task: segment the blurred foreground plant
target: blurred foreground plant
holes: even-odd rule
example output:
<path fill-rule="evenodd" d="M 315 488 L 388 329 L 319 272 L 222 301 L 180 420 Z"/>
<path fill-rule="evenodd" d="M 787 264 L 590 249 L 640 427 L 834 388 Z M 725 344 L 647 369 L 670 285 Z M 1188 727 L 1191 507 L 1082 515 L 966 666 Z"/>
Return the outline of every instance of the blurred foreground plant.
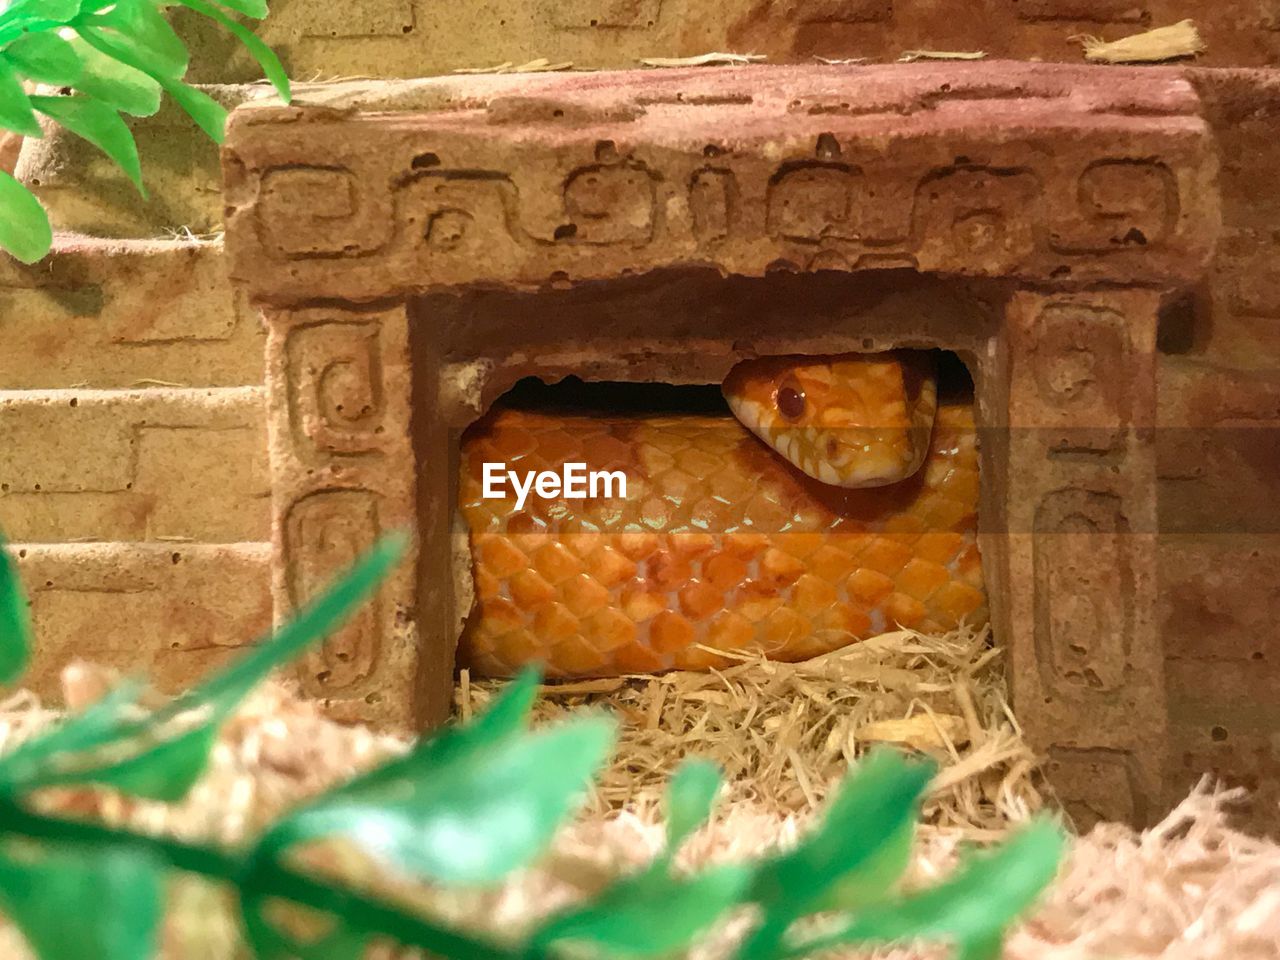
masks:
<path fill-rule="evenodd" d="M 747 910 L 752 925 L 734 955 L 741 960 L 790 960 L 844 946 L 870 946 L 918 939 L 952 944 L 961 960 L 999 957 L 1006 930 L 1054 877 L 1064 844 L 1060 830 L 1048 820 L 1036 820 L 999 845 L 967 856 L 946 882 L 914 893 L 896 889 L 909 859 L 920 803 L 934 770 L 891 751 L 875 752 L 859 764 L 829 803 L 822 819 L 797 846 L 753 862 L 715 866 L 690 875 L 672 865 L 680 844 L 708 819 L 721 784 L 718 768 L 701 761 L 686 762 L 673 776 L 666 797 L 667 847 L 648 867 L 616 880 L 594 898 L 548 917 L 517 943 L 462 930 L 299 868 L 291 855 L 308 842 L 342 837 L 399 873 L 436 885 L 489 887 L 538 858 L 576 806 L 612 747 L 613 722 L 588 713 L 559 727 L 528 729 L 539 676 L 527 670 L 476 720 L 424 738 L 408 753 L 320 796 L 281 818 L 243 849 L 223 849 L 40 812 L 29 803 L 31 792 L 50 785 L 99 785 L 134 796 L 170 801 L 182 798 L 204 770 L 221 725 L 258 681 L 341 624 L 399 560 L 405 540 L 392 536 L 381 541 L 326 593 L 271 637 L 188 693 L 152 714 L 136 705 L 142 685 L 128 682 L 80 713 L 0 758 L 0 905 L 43 960 L 144 960 L 155 953 L 167 876 L 181 870 L 223 882 L 237 893 L 245 939 L 263 960 L 358 960 L 373 942 L 391 940 L 452 960 L 541 960 L 559 957 L 644 958 L 685 951 L 729 915 Z M 10 560 L 0 542 L 0 682 L 20 677 L 31 651 L 27 607 Z M 311 923 L 282 922 L 279 904 L 309 908 Z"/>
<path fill-rule="evenodd" d="M 14 0 L 0 11 L 0 128 L 35 139 L 44 136 L 35 114 L 40 113 L 97 147 L 118 164 L 144 197 L 140 161 L 134 138 L 121 114 L 144 117 L 157 113 L 165 92 L 216 142 L 222 142 L 227 110 L 203 92 L 184 82 L 190 54 L 161 11 L 170 6 L 183 6 L 218 23 L 245 45 L 285 101 L 291 96 L 288 78 L 274 51 L 233 16 L 261 19 L 268 14 L 267 0 Z M 0 247 L 27 263 L 41 259 L 51 247 L 52 234 L 48 217 L 37 199 L 16 179 L 0 170 Z M 23 82 L 63 88 L 63 95 L 30 95 Z"/>

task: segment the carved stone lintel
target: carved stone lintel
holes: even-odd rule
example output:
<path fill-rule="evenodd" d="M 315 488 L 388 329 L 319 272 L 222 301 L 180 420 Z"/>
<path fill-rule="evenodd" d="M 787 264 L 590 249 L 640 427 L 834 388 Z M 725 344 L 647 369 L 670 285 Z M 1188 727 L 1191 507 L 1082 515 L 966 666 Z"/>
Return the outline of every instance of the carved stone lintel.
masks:
<path fill-rule="evenodd" d="M 1202 272 L 1220 227 L 1214 182 L 1217 156 L 1188 81 L 1157 69 L 1123 73 L 1056 64 L 950 64 L 832 69 L 818 67 L 546 77 L 530 92 L 492 90 L 478 79 L 448 78 L 450 100 L 466 99 L 470 82 L 486 108 L 455 117 L 366 114 L 357 125 L 330 108 L 242 107 L 232 121 L 226 155 L 229 200 L 228 228 L 237 272 L 257 296 L 281 303 L 323 298 L 369 301 L 480 280 L 529 286 L 553 281 L 602 279 L 696 262 L 739 275 L 762 276 L 778 263 L 805 269 L 870 270 L 911 266 L 937 274 L 1014 278 L 1037 284 L 1183 283 Z M 879 16 L 888 4 L 854 4 L 847 8 Z"/>

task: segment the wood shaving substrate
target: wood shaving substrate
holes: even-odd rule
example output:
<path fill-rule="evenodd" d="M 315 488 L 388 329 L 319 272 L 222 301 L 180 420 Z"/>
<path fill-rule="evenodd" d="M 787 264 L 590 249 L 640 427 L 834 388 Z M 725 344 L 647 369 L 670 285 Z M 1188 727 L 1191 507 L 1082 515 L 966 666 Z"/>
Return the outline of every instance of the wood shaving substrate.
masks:
<path fill-rule="evenodd" d="M 1007 703 L 1002 652 L 991 646 L 988 630 L 963 629 L 937 638 L 906 630 L 885 634 L 800 663 L 773 662 L 751 655 L 734 655 L 736 665 L 719 670 L 548 684 L 535 710 L 535 723 L 562 719 L 581 708 L 604 708 L 620 720 L 620 739 L 613 763 L 603 775 L 593 799 L 597 810 L 657 804 L 667 779 L 681 758 L 699 755 L 719 762 L 729 783 L 726 802 L 746 801 L 759 808 L 781 814 L 815 809 L 858 757 L 878 744 L 893 744 L 934 758 L 941 768 L 925 810 L 927 823 L 965 828 L 978 839 L 1043 806 L 1035 775 L 1035 760 Z M 502 683 L 472 681 L 464 673 L 457 689 L 457 710 L 465 720 L 492 700 Z"/>
<path fill-rule="evenodd" d="M 1156 828 L 1140 834 L 1120 825 L 1101 825 L 1072 843 L 1060 877 L 1030 917 L 1009 937 L 1004 960 L 1082 960 L 1103 957 L 1131 960 L 1271 960 L 1280 955 L 1280 845 L 1240 833 L 1231 826 L 1230 808 L 1241 796 L 1204 783 Z M 229 845 L 245 841 L 289 807 L 407 749 L 408 741 L 329 721 L 281 685 L 268 685 L 225 727 L 208 773 L 182 805 L 168 806 L 84 790 L 50 792 L 41 804 L 139 829 Z M 424 910 L 474 927 L 486 936 L 513 937 L 545 914 L 599 889 L 613 877 L 641 866 L 663 845 L 663 831 L 651 802 L 586 814 L 562 831 L 548 857 L 495 890 L 464 895 L 394 887 Z M 684 868 L 753 856 L 803 835 L 810 813 L 756 800 L 736 786 L 721 805 L 719 815 L 686 843 L 678 862 Z M 191 878 L 171 885 L 161 956 L 168 960 L 226 960 L 246 956 L 237 939 L 234 900 L 223 890 Z M 957 849 L 971 837 L 968 828 L 924 826 L 909 875 L 912 884 L 936 881 L 951 869 Z M 0 703 L 0 751 L 11 748 L 58 718 L 27 693 Z M 317 870 L 342 869 L 347 882 L 382 887 L 393 882 L 387 872 L 339 847 L 317 861 Z M 100 671 L 78 666 L 63 683 L 69 704 L 79 709 L 111 683 Z M 743 933 L 743 920 L 731 919 L 692 954 L 689 960 L 721 960 Z M 0 958 L 31 960 L 13 928 L 0 922 Z M 938 949 L 900 949 L 875 954 L 883 960 L 933 960 L 947 955 Z M 406 960 L 412 953 L 377 947 L 367 955 L 382 960 Z M 484 692 L 472 686 L 473 701 Z"/>

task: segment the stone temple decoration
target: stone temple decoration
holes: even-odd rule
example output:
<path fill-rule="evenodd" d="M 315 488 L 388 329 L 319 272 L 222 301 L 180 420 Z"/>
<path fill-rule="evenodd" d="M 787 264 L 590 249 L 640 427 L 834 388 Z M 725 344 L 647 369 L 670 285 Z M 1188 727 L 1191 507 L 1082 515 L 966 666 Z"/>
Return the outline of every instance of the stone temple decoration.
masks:
<path fill-rule="evenodd" d="M 585 285 L 604 303 L 612 285 L 680 271 L 729 277 L 857 275 L 950 290 L 974 308 L 805 326 L 804 343 L 937 347 L 958 352 L 973 372 L 982 440 L 982 547 L 997 639 L 1006 647 L 1018 714 L 1068 802 L 1099 817 L 1144 820 L 1159 795 L 1166 743 L 1164 657 L 1156 613 L 1155 351 L 1161 297 L 1201 277 L 1217 240 L 1216 153 L 1192 87 L 1176 73 L 1016 63 L 875 68 L 783 67 L 733 71 L 457 78 L 418 82 L 392 108 L 360 111 L 322 105 L 250 106 L 236 111 L 224 154 L 232 273 L 268 320 L 268 391 L 276 612 L 289 610 L 384 530 L 409 527 L 419 533 L 418 553 L 367 608 L 303 667 L 308 690 L 374 719 L 440 721 L 451 699 L 454 645 L 467 598 L 451 527 L 455 434 L 517 376 L 584 369 L 622 379 L 715 382 L 746 340 L 794 351 L 783 331 L 745 317 L 737 329 L 694 330 L 659 313 L 620 348 L 612 331 L 567 327 L 558 341 L 555 311 L 538 312 L 539 297 Z M 503 314 L 481 304 L 497 290 L 526 307 Z"/>

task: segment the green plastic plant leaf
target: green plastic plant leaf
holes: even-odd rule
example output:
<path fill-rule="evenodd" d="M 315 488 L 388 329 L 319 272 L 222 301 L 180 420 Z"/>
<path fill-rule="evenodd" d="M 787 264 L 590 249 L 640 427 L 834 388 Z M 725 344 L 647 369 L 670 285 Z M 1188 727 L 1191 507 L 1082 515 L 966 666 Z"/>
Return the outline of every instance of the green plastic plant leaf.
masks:
<path fill-rule="evenodd" d="M 1004 952 L 1004 935 L 1000 934 L 984 939 L 978 939 L 959 945 L 955 960 L 1000 960 Z"/>
<path fill-rule="evenodd" d="M 72 45 L 55 33 L 49 32 L 25 33 L 4 48 L 4 57 L 27 77 L 38 82 L 67 86 L 73 85 L 78 81 L 81 71 L 80 59 Z"/>
<path fill-rule="evenodd" d="M 690 878 L 676 878 L 649 871 L 616 882 L 586 906 L 551 918 L 532 938 L 532 955 L 536 956 L 559 943 L 584 944 L 610 955 L 625 957 L 658 957 L 688 947 L 741 900 L 751 881 L 750 870 L 737 865 L 712 868 Z"/>
<path fill-rule="evenodd" d="M 70 20 L 78 14 L 82 5 L 82 0 L 15 0 L 0 18 L 0 22 L 7 26 L 11 22 L 24 23 L 28 20 L 35 19 L 61 22 Z"/>
<path fill-rule="evenodd" d="M 139 718 L 133 705 L 137 689 L 115 694 L 47 734 L 28 743 L 0 762 L 0 788 L 12 790 L 67 784 L 96 784 L 112 787 L 134 795 L 166 801 L 181 799 L 203 772 L 219 729 L 245 696 L 276 667 L 295 658 L 303 650 L 340 626 L 362 601 L 368 597 L 403 554 L 406 539 L 398 534 L 385 537 L 330 589 L 271 637 L 156 713 Z"/>
<path fill-rule="evenodd" d="M 841 945 L 890 943 L 909 939 L 948 940 L 969 951 L 969 956 L 981 957 L 1015 919 L 1031 906 L 1056 874 L 1066 841 L 1060 827 L 1047 819 L 1038 819 L 995 848 L 965 858 L 951 878 L 940 885 L 878 905 L 835 930 L 797 944 L 786 956 L 800 957 Z"/>
<path fill-rule="evenodd" d="M 0 683 L 12 683 L 23 674 L 29 661 L 32 644 L 28 606 L 13 560 L 9 553 L 6 541 L 0 535 Z M 0 179 L 0 224 L 6 220 L 5 189 L 4 183 L 6 179 L 20 191 L 22 187 L 6 175 Z M 5 228 L 0 226 L 0 244 L 4 241 Z"/>
<path fill-rule="evenodd" d="M 99 50 L 80 36 L 68 40 L 81 60 L 82 68 L 80 78 L 75 88 L 82 93 L 126 114 L 142 117 L 154 115 L 158 111 L 161 101 L 161 86 L 155 79 Z"/>
<path fill-rule="evenodd" d="M 36 263 L 48 253 L 52 242 L 52 230 L 45 210 L 27 188 L 5 172 L 0 171 L 0 247 L 24 263 Z"/>
<path fill-rule="evenodd" d="M 767 861 L 759 870 L 753 895 L 767 908 L 798 916 L 823 900 L 831 889 L 854 878 L 888 889 L 899 877 L 907 862 L 900 854 L 880 859 L 886 848 L 900 849 L 904 830 L 909 832 L 917 819 L 922 795 L 935 770 L 931 763 L 910 761 L 892 749 L 879 749 L 864 758 L 829 803 L 819 827 L 792 850 Z"/>
<path fill-rule="evenodd" d="M 146 53 L 120 46 L 111 36 L 98 31 L 86 29 L 81 31 L 85 41 L 99 51 L 120 61 L 151 77 L 166 92 L 171 96 L 181 109 L 194 119 L 204 132 L 217 143 L 221 143 L 225 135 L 224 131 L 227 115 L 226 109 L 201 91 L 183 82 L 180 77 L 186 68 L 185 61 L 175 77 L 154 69 L 151 65 L 151 59 Z"/>
<path fill-rule="evenodd" d="M 219 8 L 204 0 L 177 0 L 180 4 L 200 14 L 216 21 L 240 40 L 263 69 L 266 76 L 286 103 L 291 99 L 290 86 L 287 74 L 275 53 L 254 33 L 230 17 Z"/>
<path fill-rule="evenodd" d="M 241 924 L 247 941 L 257 960 L 360 960 L 365 956 L 371 937 L 366 931 L 353 929 L 339 918 L 326 915 L 314 919 L 325 928 L 317 930 L 308 939 L 283 929 L 267 916 L 268 909 L 275 904 L 269 895 L 255 890 L 241 890 Z"/>
<path fill-rule="evenodd" d="M 42 735 L 24 742 L 12 751 L 0 757 L 0 792 L 13 793 L 23 785 L 38 783 L 48 758 L 61 755 L 71 755 L 109 741 L 126 725 L 136 720 L 137 710 L 134 706 L 143 686 L 135 680 L 126 680 L 118 685 L 105 696 Z"/>
<path fill-rule="evenodd" d="M 528 735 L 495 746 L 450 757 L 440 765 L 424 764 L 418 752 L 386 766 L 367 782 L 359 781 L 290 817 L 272 833 L 272 847 L 279 848 L 316 837 L 345 836 L 375 856 L 426 879 L 461 885 L 489 884 L 533 860 L 546 847 L 560 823 L 571 812 L 613 742 L 613 725 L 603 718 L 574 721 L 558 729 Z"/>
<path fill-rule="evenodd" d="M 162 912 L 162 867 L 147 854 L 122 848 L 18 847 L 11 844 L 0 850 L 0 904 L 42 960 L 138 960 L 154 955 Z"/>
<path fill-rule="evenodd" d="M 673 856 L 685 839 L 702 825 L 709 817 L 722 783 L 720 768 L 715 763 L 700 759 L 691 759 L 682 763 L 671 777 L 665 798 L 667 843 L 667 856 Z"/>
<path fill-rule="evenodd" d="M 42 132 L 20 78 L 4 58 L 0 56 L 0 127 L 31 137 L 41 137 Z"/>
<path fill-rule="evenodd" d="M 818 910 L 836 909 L 857 910 L 867 908 L 894 895 L 896 882 L 909 867 L 915 836 L 916 823 L 912 820 L 901 824 L 895 833 L 890 834 L 859 868 L 842 877 L 831 886 L 825 897 L 814 905 Z"/>
<path fill-rule="evenodd" d="M 146 192 L 142 182 L 141 162 L 133 136 L 126 123 L 114 109 L 87 96 L 36 96 L 31 98 L 32 105 L 38 110 L 97 147 L 118 164 L 144 197 Z"/>
<path fill-rule="evenodd" d="M 510 739 L 528 729 L 530 714 L 537 696 L 541 675 L 537 668 L 525 667 L 515 678 L 505 685 L 500 695 L 481 713 L 465 726 L 453 730 L 447 736 L 471 749 L 494 744 Z"/>
<path fill-rule="evenodd" d="M 179 79 L 185 74 L 189 61 L 189 55 L 185 44 L 151 0 L 117 0 L 104 12 L 78 21 L 77 32 L 101 51 L 157 79 L 164 77 Z"/>
<path fill-rule="evenodd" d="M 533 674 L 526 674 L 489 712 L 470 725 L 454 728 L 419 744 L 409 755 L 391 762 L 327 794 L 277 823 L 260 841 L 259 856 L 275 858 L 292 845 L 321 837 L 344 836 L 382 859 L 426 879 L 457 884 L 488 884 L 536 858 L 550 841 L 558 825 L 571 812 L 613 743 L 614 724 L 605 718 L 585 718 L 535 733 L 521 733 Z"/>
<path fill-rule="evenodd" d="M 175 101 L 215 143 L 222 143 L 225 137 L 225 128 L 228 112 L 223 106 L 202 91 L 181 81 L 167 80 L 161 79 L 161 83 L 164 89 Z"/>

